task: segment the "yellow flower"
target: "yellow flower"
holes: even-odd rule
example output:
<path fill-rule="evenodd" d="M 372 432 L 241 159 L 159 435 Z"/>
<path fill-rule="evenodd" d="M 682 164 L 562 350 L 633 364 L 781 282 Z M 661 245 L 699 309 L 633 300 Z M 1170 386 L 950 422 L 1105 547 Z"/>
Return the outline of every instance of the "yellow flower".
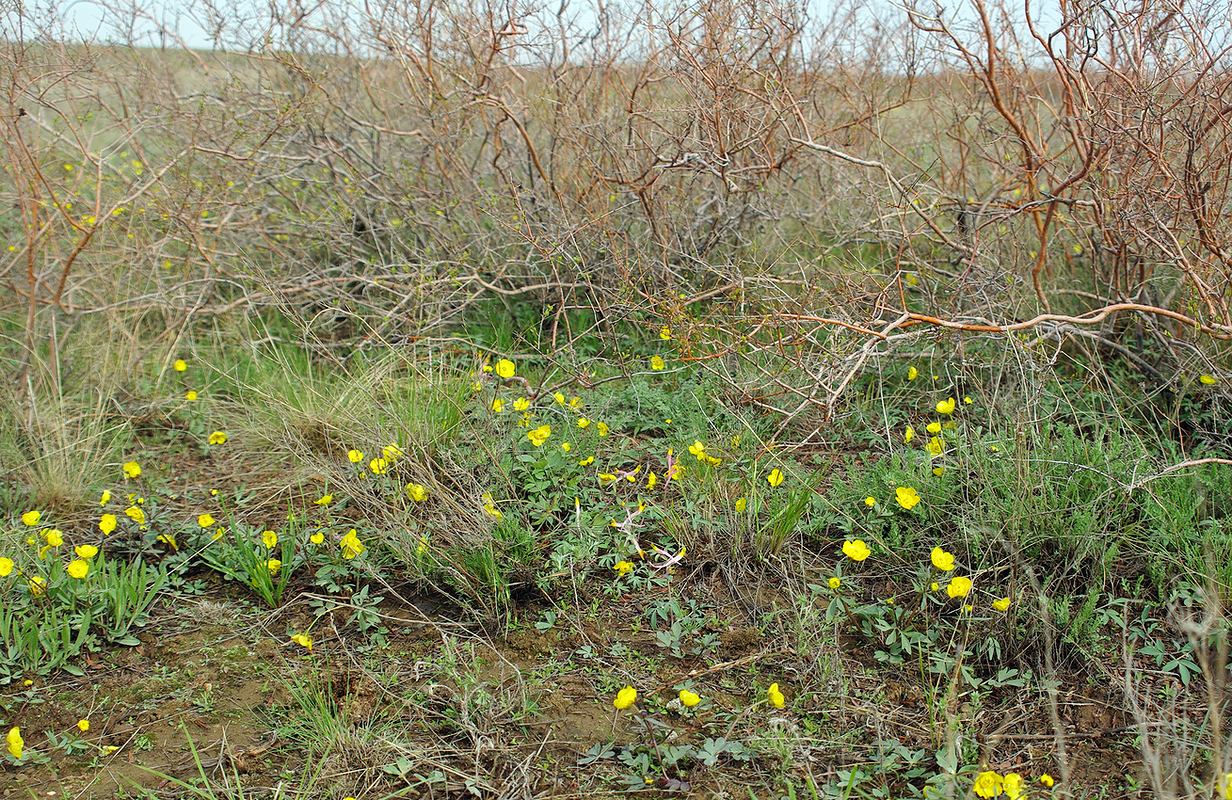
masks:
<path fill-rule="evenodd" d="M 6 557 L 0 557 L 0 577 L 7 577 L 13 572 L 14 566 L 14 562 L 10 559 Z"/>
<path fill-rule="evenodd" d="M 1044 787 L 1052 788 L 1055 782 L 1051 775 L 1044 773 L 1039 776 L 1038 780 Z M 1225 788 L 1225 798 L 1228 792 Z M 1228 782 L 1232 784 L 1232 781 Z"/>
<path fill-rule="evenodd" d="M 904 443 L 910 443 L 915 437 L 915 429 L 910 425 L 906 427 L 904 434 Z"/>
<path fill-rule="evenodd" d="M 689 708 L 697 706 L 701 701 L 701 697 L 692 691 L 681 689 L 678 696 L 680 702 L 684 707 Z"/>
<path fill-rule="evenodd" d="M 571 452 L 572 446 L 570 442 L 562 442 L 561 447 L 562 451 L 566 453 Z"/>
<path fill-rule="evenodd" d="M 969 594 L 972 588 L 973 584 L 970 578 L 963 576 L 956 576 L 950 580 L 946 588 L 947 595 L 952 599 L 963 598 Z"/>
<path fill-rule="evenodd" d="M 301 632 L 291 636 L 291 641 L 294 643 L 299 645 L 305 649 L 310 653 L 313 651 L 313 638 L 309 633 Z"/>
<path fill-rule="evenodd" d="M 1004 785 L 1002 775 L 993 771 L 985 771 L 978 774 L 974 784 L 974 790 L 977 795 L 985 800 L 990 800 L 1001 795 L 1003 792 Z"/>
<path fill-rule="evenodd" d="M 88 562 L 82 559 L 74 559 L 67 565 L 66 570 L 67 574 L 71 577 L 78 580 L 84 579 L 88 574 L 89 570 L 89 566 Z"/>
<path fill-rule="evenodd" d="M 156 541 L 162 542 L 170 547 L 173 551 L 179 549 L 174 535 L 170 533 L 163 533 L 156 537 Z M 213 540 L 217 540 L 220 536 L 216 534 Z"/>
<path fill-rule="evenodd" d="M 660 339 L 666 341 L 672 339 L 672 334 L 670 328 L 665 325 L 660 329 L 659 335 Z"/>
<path fill-rule="evenodd" d="M 705 447 L 703 443 L 695 440 L 693 444 L 688 447 L 688 452 L 693 455 L 699 460 L 705 459 Z"/>
<path fill-rule="evenodd" d="M 13 758 L 19 760 L 22 758 L 24 750 L 24 741 L 21 735 L 19 727 L 15 726 L 8 731 L 6 738 L 7 747 L 8 751 Z"/>
<path fill-rule="evenodd" d="M 1214 385 L 1218 382 L 1216 377 L 1212 375 L 1208 374 L 1203 374 L 1199 376 L 1199 381 L 1204 385 Z"/>
<path fill-rule="evenodd" d="M 491 404 L 491 410 L 496 413 L 503 413 L 504 407 L 504 401 L 500 398 L 494 398 Z"/>
<path fill-rule="evenodd" d="M 340 541 L 340 546 L 344 559 L 351 560 L 363 553 L 366 549 L 358 537 L 356 529 L 351 529 Z"/>
<path fill-rule="evenodd" d="M 518 412 L 523 412 L 529 409 L 530 403 L 528 399 L 524 397 L 519 397 L 513 401 L 513 409 Z"/>
<path fill-rule="evenodd" d="M 194 390 L 188 390 L 185 394 L 185 400 L 190 402 L 198 400 L 198 393 Z"/>
<path fill-rule="evenodd" d="M 177 372 L 181 373 L 187 371 L 187 362 L 183 359 L 176 359 L 173 364 L 173 369 Z"/>
<path fill-rule="evenodd" d="M 936 435 L 940 433 L 942 429 L 942 426 L 940 422 L 935 421 L 929 423 L 926 428 L 927 432 L 932 435 Z"/>
<path fill-rule="evenodd" d="M 378 475 L 383 475 L 387 473 L 389 468 L 389 462 L 386 458 L 378 457 L 373 459 L 369 462 L 369 466 L 372 473 Z"/>
<path fill-rule="evenodd" d="M 21 520 L 24 525 L 28 527 L 37 526 L 41 518 L 41 511 L 35 510 L 31 510 L 21 514 Z"/>
<path fill-rule="evenodd" d="M 771 487 L 777 487 L 784 482 L 785 476 L 779 468 L 774 468 L 767 476 L 767 481 Z"/>
<path fill-rule="evenodd" d="M 781 709 L 785 707 L 785 696 L 781 691 L 778 683 L 772 683 L 767 690 L 767 696 L 770 703 L 776 708 Z"/>
<path fill-rule="evenodd" d="M 968 395 L 964 395 L 962 400 L 965 405 L 972 405 L 974 402 L 972 398 Z"/>
<path fill-rule="evenodd" d="M 127 516 L 139 525 L 144 525 L 146 521 L 146 517 L 143 509 L 136 505 L 131 505 L 125 509 L 124 513 Z"/>
<path fill-rule="evenodd" d="M 646 486 L 648 490 L 654 489 L 658 481 L 658 477 L 654 471 L 648 471 L 646 481 Z"/>
<path fill-rule="evenodd" d="M 932 458 L 940 457 L 944 452 L 944 445 L 942 441 L 939 437 L 933 436 L 926 445 L 926 449 Z"/>
<path fill-rule="evenodd" d="M 911 510 L 919 503 L 921 499 L 917 491 L 912 487 L 900 487 L 896 487 L 896 500 L 901 507 L 906 510 Z"/>
<path fill-rule="evenodd" d="M 495 366 L 495 371 L 498 376 L 503 379 L 508 379 L 514 377 L 516 371 L 515 364 L 511 361 L 507 359 L 499 359 Z"/>
<path fill-rule="evenodd" d="M 864 506 L 871 508 L 876 506 L 877 502 L 876 498 L 872 496 L 867 496 L 864 500 Z"/>
<path fill-rule="evenodd" d="M 425 502 L 428 496 L 428 491 L 426 487 L 417 483 L 408 483 L 405 488 L 409 498 L 414 502 L 419 503 Z"/>
<path fill-rule="evenodd" d="M 637 698 L 637 690 L 630 686 L 626 686 L 619 691 L 613 701 L 614 707 L 618 710 L 625 710 L 635 703 Z"/>
<path fill-rule="evenodd" d="M 429 546 L 427 536 L 421 534 L 418 540 L 416 550 L 416 556 L 422 557 L 427 553 Z"/>
<path fill-rule="evenodd" d="M 838 590 L 841 585 L 841 579 L 836 576 L 831 576 L 828 581 L 829 588 L 832 590 Z"/>
<path fill-rule="evenodd" d="M 946 400 L 938 401 L 934 409 L 940 414 L 949 415 L 953 414 L 956 406 L 956 402 L 955 398 L 951 397 Z"/>
<path fill-rule="evenodd" d="M 267 559 L 267 568 L 271 574 L 271 575 L 276 574 L 281 570 L 282 563 L 279 559 L 273 558 Z"/>
<path fill-rule="evenodd" d="M 63 537 L 62 532 L 58 529 L 50 529 L 43 534 L 47 545 L 51 547 L 59 547 L 63 545 Z"/>
<path fill-rule="evenodd" d="M 586 429 L 591 423 L 589 419 L 585 417 L 579 417 L 576 424 L 578 428 Z"/>
<path fill-rule="evenodd" d="M 551 434 L 551 426 L 546 424 L 528 431 L 527 436 L 528 440 L 536 447 L 541 447 L 547 441 Z"/>
<path fill-rule="evenodd" d="M 216 521 L 209 512 L 198 515 L 197 520 L 198 527 L 205 529 L 215 524 Z"/>
<path fill-rule="evenodd" d="M 635 568 L 632 562 L 625 560 L 617 561 L 613 566 L 613 568 L 620 576 L 624 576 L 630 573 Z"/>
<path fill-rule="evenodd" d="M 931 469 L 933 475 L 936 477 L 940 477 L 944 472 L 944 467 L 940 466 L 936 466 Z"/>
<path fill-rule="evenodd" d="M 592 455 L 579 460 L 579 466 L 585 467 L 593 464 L 596 456 Z"/>
<path fill-rule="evenodd" d="M 363 452 L 357 449 L 350 449 L 347 454 L 348 459 L 351 463 L 356 464 L 361 463 L 364 459 L 365 456 Z"/>
<path fill-rule="evenodd" d="M 327 506 L 332 503 L 333 499 L 332 494 L 326 493 L 313 502 L 319 506 Z"/>
<path fill-rule="evenodd" d="M 264 546 L 268 549 L 273 549 L 278 544 L 279 538 L 277 533 L 272 530 L 264 530 L 261 535 L 261 540 Z"/>
<path fill-rule="evenodd" d="M 935 592 L 940 590 L 940 585 L 937 581 L 933 581 L 930 585 L 930 590 Z"/>
<path fill-rule="evenodd" d="M 313 545 L 319 545 L 323 543 L 324 539 L 324 535 L 321 531 L 317 531 L 310 535 L 309 540 Z"/>
<path fill-rule="evenodd" d="M 955 567 L 955 560 L 953 554 L 936 545 L 932 550 L 930 556 L 931 563 L 935 568 L 944 572 L 952 571 Z"/>
<path fill-rule="evenodd" d="M 127 479 L 134 479 L 138 477 L 142 474 L 142 469 L 138 462 L 134 461 L 129 461 L 122 464 L 122 469 Z"/>
<path fill-rule="evenodd" d="M 1003 788 L 1006 795 L 1009 800 L 1023 800 L 1026 796 L 1024 789 L 1024 781 L 1021 774 L 1012 772 L 1005 774 L 1003 781 Z"/>
<path fill-rule="evenodd" d="M 553 394 L 555 402 L 559 405 L 565 405 L 566 401 L 565 395 L 558 391 Z"/>
<path fill-rule="evenodd" d="M 919 374 L 918 369 L 914 366 L 910 366 L 907 372 L 907 381 L 913 381 L 917 379 Z"/>
<path fill-rule="evenodd" d="M 596 425 L 598 435 L 602 438 L 608 436 L 609 432 L 609 427 L 605 422 L 599 421 Z"/>
<path fill-rule="evenodd" d="M 581 397 L 575 396 L 570 399 L 568 404 L 570 409 L 576 410 L 581 407 L 582 402 Z"/>
<path fill-rule="evenodd" d="M 992 607 L 997 611 L 1002 613 L 1008 610 L 1012 602 L 1010 597 L 1005 597 L 994 600 L 992 603 Z"/>
<path fill-rule="evenodd" d="M 665 362 L 663 358 L 657 354 L 651 357 L 649 364 L 652 370 L 663 370 L 665 367 Z"/>
<path fill-rule="evenodd" d="M 88 560 L 98 555 L 99 549 L 97 546 L 86 544 L 75 546 L 74 551 L 77 556 L 83 559 Z"/>
<path fill-rule="evenodd" d="M 83 733 L 88 732 L 90 728 L 90 723 L 88 719 L 83 718 L 78 720 L 76 727 Z"/>
<path fill-rule="evenodd" d="M 209 445 L 220 445 L 225 444 L 228 438 L 226 433 L 222 431 L 214 431 L 209 436 L 207 441 Z"/>
<path fill-rule="evenodd" d="M 36 575 L 29 578 L 28 584 L 32 595 L 37 596 L 41 595 L 46 591 L 47 581 L 43 576 Z"/>
<path fill-rule="evenodd" d="M 100 507 L 107 505 L 110 500 L 112 496 L 110 490 L 103 490 L 103 491 L 100 497 L 99 504 Z"/>
<path fill-rule="evenodd" d="M 844 555 L 856 562 L 861 562 L 867 559 L 871 553 L 870 549 L 862 539 L 846 540 L 841 548 Z"/>
<path fill-rule="evenodd" d="M 738 513 L 743 513 L 746 511 L 748 502 L 747 497 L 742 496 L 735 501 L 734 509 Z"/>

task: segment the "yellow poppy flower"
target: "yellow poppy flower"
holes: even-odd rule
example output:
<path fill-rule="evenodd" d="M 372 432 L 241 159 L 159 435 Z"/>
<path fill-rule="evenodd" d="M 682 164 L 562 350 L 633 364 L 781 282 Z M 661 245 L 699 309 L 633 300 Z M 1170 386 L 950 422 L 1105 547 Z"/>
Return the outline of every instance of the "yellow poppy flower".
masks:
<path fill-rule="evenodd" d="M 646 479 L 646 486 L 648 490 L 654 489 L 658 481 L 658 475 L 653 471 L 648 471 Z"/>
<path fill-rule="evenodd" d="M 937 569 L 946 572 L 952 571 L 955 567 L 955 560 L 953 554 L 936 545 L 932 550 L 930 556 L 931 563 Z"/>
<path fill-rule="evenodd" d="M 128 479 L 134 479 L 138 477 L 142 474 L 142 469 L 138 462 L 134 461 L 128 461 L 123 464 L 122 467 L 123 472 Z"/>
<path fill-rule="evenodd" d="M 47 581 L 43 576 L 36 575 L 29 578 L 28 583 L 32 595 L 37 596 L 41 595 L 46 591 Z"/>
<path fill-rule="evenodd" d="M 313 651 L 313 638 L 309 633 L 300 632 L 291 636 L 291 641 L 301 646 L 310 653 Z"/>
<path fill-rule="evenodd" d="M 105 506 L 110 502 L 112 495 L 110 490 L 103 490 L 103 491 L 100 497 L 99 504 L 100 507 Z"/>
<path fill-rule="evenodd" d="M 991 605 L 995 610 L 1003 613 L 1008 610 L 1012 602 L 1010 597 L 1005 597 L 994 600 Z"/>
<path fill-rule="evenodd" d="M 836 576 L 831 576 L 828 580 L 828 585 L 831 590 L 838 590 L 841 586 L 841 579 Z"/>
<path fill-rule="evenodd" d="M 364 552 L 366 548 L 360 540 L 355 529 L 351 529 L 340 541 L 340 546 L 344 559 L 351 560 Z"/>
<path fill-rule="evenodd" d="M 0 577 L 7 577 L 14 571 L 14 562 L 10 559 L 6 557 L 0 557 Z"/>
<path fill-rule="evenodd" d="M 589 419 L 585 417 L 579 417 L 576 424 L 578 428 L 586 429 L 591 423 Z"/>
<path fill-rule="evenodd" d="M 650 358 L 649 366 L 653 370 L 663 370 L 665 367 L 665 361 L 660 355 L 655 355 Z"/>
<path fill-rule="evenodd" d="M 267 559 L 267 568 L 271 575 L 277 574 L 281 570 L 282 563 L 279 559 L 273 558 Z"/>
<path fill-rule="evenodd" d="M 14 759 L 21 760 L 24 750 L 24 740 L 21 734 L 19 726 L 13 726 L 6 735 L 6 742 L 8 751 Z"/>
<path fill-rule="evenodd" d="M 529 409 L 530 403 L 528 399 L 524 397 L 519 397 L 513 401 L 513 409 L 518 412 L 523 412 Z"/>
<path fill-rule="evenodd" d="M 324 539 L 324 535 L 321 531 L 317 531 L 310 535 L 309 540 L 313 545 L 319 545 L 323 543 Z"/>
<path fill-rule="evenodd" d="M 194 390 L 188 390 L 185 394 L 185 400 L 191 402 L 198 400 L 198 393 Z"/>
<path fill-rule="evenodd" d="M 963 576 L 956 576 L 950 580 L 946 588 L 947 595 L 952 599 L 965 598 L 972 591 L 973 583 L 970 578 Z"/>
<path fill-rule="evenodd" d="M 906 427 L 904 434 L 904 443 L 910 443 L 915 437 L 915 429 L 910 425 Z"/>
<path fill-rule="evenodd" d="M 1216 377 L 1212 375 L 1208 374 L 1203 374 L 1199 376 L 1199 381 L 1204 385 L 1215 385 L 1218 381 Z"/>
<path fill-rule="evenodd" d="M 21 514 L 21 520 L 24 525 L 28 527 L 33 527 L 39 524 L 41 517 L 41 511 L 35 510 L 31 510 Z"/>
<path fill-rule="evenodd" d="M 369 467 L 372 473 L 378 475 L 383 475 L 387 473 L 389 468 L 389 462 L 386 458 L 380 457 L 372 459 L 369 463 Z"/>
<path fill-rule="evenodd" d="M 78 557 L 87 560 L 91 559 L 98 555 L 99 549 L 97 546 L 86 544 L 75 546 L 74 551 Z"/>
<path fill-rule="evenodd" d="M 495 413 L 503 413 L 504 407 L 504 403 L 503 399 L 499 398 L 494 398 L 491 404 L 491 410 Z"/>
<path fill-rule="evenodd" d="M 187 362 L 183 359 L 176 359 L 173 364 L 173 369 L 177 372 L 184 373 L 187 369 Z"/>
<path fill-rule="evenodd" d="M 785 696 L 781 691 L 778 683 L 773 683 L 768 687 L 767 694 L 768 701 L 776 708 L 781 709 L 785 707 Z"/>
<path fill-rule="evenodd" d="M 347 454 L 348 460 L 354 464 L 358 464 L 362 462 L 365 456 L 363 452 L 357 449 L 350 449 Z"/>
<path fill-rule="evenodd" d="M 624 576 L 628 574 L 633 570 L 634 566 L 632 562 L 625 560 L 617 561 L 613 566 L 613 568 L 620 576 Z"/>
<path fill-rule="evenodd" d="M 514 377 L 516 370 L 515 364 L 511 361 L 507 359 L 499 359 L 495 366 L 495 371 L 498 376 L 503 379 L 508 379 Z"/>
<path fill-rule="evenodd" d="M 226 443 L 228 439 L 226 432 L 216 430 L 210 434 L 207 440 L 209 445 L 221 445 Z"/>
<path fill-rule="evenodd" d="M 774 468 L 767 476 L 767 482 L 772 487 L 777 487 L 783 483 L 785 479 L 785 476 L 779 468 Z"/>
<path fill-rule="evenodd" d="M 939 414 L 950 415 L 954 413 L 956 405 L 956 400 L 952 397 L 945 400 L 937 402 L 935 409 Z"/>
<path fill-rule="evenodd" d="M 216 520 L 208 512 L 197 515 L 197 523 L 201 529 L 205 529 L 215 524 Z"/>
<path fill-rule="evenodd" d="M 910 510 L 916 506 L 921 500 L 917 490 L 912 487 L 903 487 L 901 486 L 896 488 L 896 500 L 901 507 L 906 510 Z"/>
<path fill-rule="evenodd" d="M 89 572 L 89 566 L 88 562 L 82 559 L 75 559 L 70 561 L 66 568 L 67 574 L 74 579 L 81 580 L 85 578 Z"/>
<path fill-rule="evenodd" d="M 613 706 L 618 710 L 624 710 L 635 704 L 637 697 L 637 690 L 630 686 L 626 686 L 619 691 L 613 701 Z"/>
<path fill-rule="evenodd" d="M 76 726 L 80 732 L 85 733 L 89 731 L 90 727 L 90 723 L 88 719 L 83 718 L 78 720 Z"/>
<path fill-rule="evenodd" d="M 907 372 L 907 381 L 913 381 L 917 379 L 919 374 L 918 369 L 914 366 L 910 366 Z"/>
<path fill-rule="evenodd" d="M 1038 779 L 1041 784 L 1048 788 L 1052 788 L 1055 782 L 1052 776 L 1048 772 L 1040 775 Z M 1225 789 L 1225 798 L 1228 793 Z"/>
<path fill-rule="evenodd" d="M 736 500 L 734 506 L 736 513 L 743 513 L 746 511 L 748 502 L 747 497 L 742 496 Z"/>
<path fill-rule="evenodd" d="M 661 340 L 667 341 L 672 339 L 672 334 L 670 328 L 665 325 L 660 329 L 659 336 Z"/>
<path fill-rule="evenodd" d="M 600 421 L 596 423 L 596 427 L 598 435 L 602 438 L 608 436 L 610 430 L 608 425 L 604 422 Z"/>
<path fill-rule="evenodd" d="M 871 553 L 870 549 L 862 539 L 846 540 L 841 548 L 844 555 L 856 562 L 861 562 L 867 559 Z"/>
<path fill-rule="evenodd" d="M 868 496 L 864 499 L 864 503 L 867 507 L 871 508 L 876 506 L 877 502 L 876 498 L 872 496 Z"/>
<path fill-rule="evenodd" d="M 546 424 L 528 431 L 527 436 L 528 440 L 536 447 L 540 447 L 550 438 L 551 432 L 551 426 Z"/>
<path fill-rule="evenodd" d="M 408 496 L 413 502 L 420 503 L 425 502 L 428 496 L 428 491 L 426 487 L 417 483 L 408 483 L 406 489 Z"/>
<path fill-rule="evenodd" d="M 127 516 L 139 525 L 144 525 L 146 521 L 146 517 L 143 509 L 136 505 L 131 505 L 125 509 L 124 513 Z"/>
<path fill-rule="evenodd" d="M 1004 783 L 1002 776 L 994 771 L 982 771 L 977 777 L 974 783 L 974 790 L 977 795 L 985 800 L 990 800 L 999 796 L 1003 793 Z"/>
<path fill-rule="evenodd" d="M 261 540 L 264 546 L 268 549 L 273 549 L 278 544 L 279 540 L 278 534 L 272 530 L 264 530 L 261 535 Z"/>
<path fill-rule="evenodd" d="M 926 427 L 927 432 L 932 435 L 935 435 L 940 433 L 942 429 L 941 423 L 936 421 L 929 423 Z"/>
<path fill-rule="evenodd" d="M 327 506 L 332 503 L 333 499 L 332 494 L 327 493 L 323 495 L 314 501 L 314 504 L 321 506 Z"/>
<path fill-rule="evenodd" d="M 687 708 L 692 708 L 698 705 L 701 701 L 701 697 L 697 694 L 689 690 L 681 689 L 678 695 L 679 700 L 682 705 Z"/>

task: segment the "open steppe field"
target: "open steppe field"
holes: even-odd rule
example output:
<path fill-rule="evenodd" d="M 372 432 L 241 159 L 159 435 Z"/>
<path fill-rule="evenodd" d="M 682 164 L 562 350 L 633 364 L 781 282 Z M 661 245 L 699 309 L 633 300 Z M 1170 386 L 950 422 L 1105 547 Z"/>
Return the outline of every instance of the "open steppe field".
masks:
<path fill-rule="evenodd" d="M 354 800 L 643 796 L 813 800 L 1232 800 L 1227 606 L 1232 597 L 1232 10 L 1227 3 L 897 4 L 870 2 L 408 3 L 90 5 L 0 5 L 0 769 L 2 800 Z"/>

